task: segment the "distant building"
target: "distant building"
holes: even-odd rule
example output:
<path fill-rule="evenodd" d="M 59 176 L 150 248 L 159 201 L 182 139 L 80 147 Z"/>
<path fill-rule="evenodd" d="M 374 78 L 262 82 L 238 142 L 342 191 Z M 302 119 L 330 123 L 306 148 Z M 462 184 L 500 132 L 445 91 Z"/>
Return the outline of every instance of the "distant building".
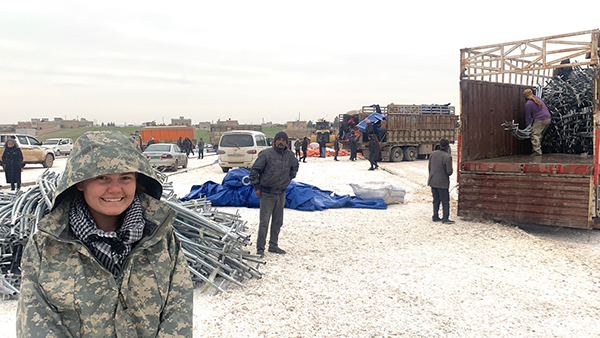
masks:
<path fill-rule="evenodd" d="M 222 121 L 219 119 L 216 124 L 219 125 L 223 125 L 229 127 L 234 127 L 239 125 L 239 124 L 238 120 L 233 120 L 230 118 L 227 120 Z"/>
<path fill-rule="evenodd" d="M 0 132 L 14 132 L 17 126 L 18 125 L 12 124 L 0 124 Z"/>
<path fill-rule="evenodd" d="M 289 129 L 305 129 L 306 127 L 306 121 L 288 121 L 286 124 L 286 128 Z"/>
<path fill-rule="evenodd" d="M 181 116 L 177 119 L 171 119 L 171 125 L 174 126 L 191 126 L 192 124 L 191 119 L 187 119 L 183 117 L 185 116 Z"/>
<path fill-rule="evenodd" d="M 210 124 L 212 123 L 208 122 L 200 122 L 199 124 L 198 122 L 197 128 L 199 129 L 206 130 L 210 130 Z"/>
<path fill-rule="evenodd" d="M 153 121 L 149 122 L 144 122 L 143 121 L 142 126 L 146 127 L 144 126 L 154 126 L 158 125 L 156 123 L 156 121 Z"/>
<path fill-rule="evenodd" d="M 47 118 L 33 118 L 29 121 L 18 121 L 15 129 L 25 129 L 36 130 L 38 135 L 52 132 L 57 131 L 61 129 L 68 129 L 88 127 L 93 127 L 94 124 L 93 121 L 88 121 L 84 118 L 77 120 L 67 120 L 57 117 L 55 117 L 52 121 Z"/>

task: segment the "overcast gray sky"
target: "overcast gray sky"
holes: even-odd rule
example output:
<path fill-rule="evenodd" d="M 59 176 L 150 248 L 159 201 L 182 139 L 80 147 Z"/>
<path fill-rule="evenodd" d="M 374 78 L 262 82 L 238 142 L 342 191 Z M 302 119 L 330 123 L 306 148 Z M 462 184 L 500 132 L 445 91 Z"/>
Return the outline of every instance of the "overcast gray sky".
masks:
<path fill-rule="evenodd" d="M 236 119 L 242 123 L 279 122 L 325 118 L 330 121 L 339 114 L 371 104 L 407 103 L 450 103 L 458 107 L 459 49 L 599 28 L 600 1 L 586 1 L 589 5 L 546 1 L 531 2 L 515 1 L 490 2 L 480 1 L 422 1 L 406 3 L 402 1 L 163 1 L 23 1 L 0 2 L 0 124 L 13 123 L 43 117 L 84 118 L 98 122 L 137 123 L 152 121 L 169 123 L 171 118 L 183 116 L 196 122 Z"/>

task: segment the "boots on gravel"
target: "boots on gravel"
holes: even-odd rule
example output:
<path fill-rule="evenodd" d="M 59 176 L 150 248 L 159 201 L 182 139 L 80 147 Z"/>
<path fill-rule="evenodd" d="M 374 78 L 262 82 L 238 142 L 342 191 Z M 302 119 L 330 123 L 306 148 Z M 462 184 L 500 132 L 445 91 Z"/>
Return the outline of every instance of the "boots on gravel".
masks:
<path fill-rule="evenodd" d="M 276 246 L 270 246 L 268 250 L 270 252 L 280 254 L 286 254 L 286 251 Z"/>

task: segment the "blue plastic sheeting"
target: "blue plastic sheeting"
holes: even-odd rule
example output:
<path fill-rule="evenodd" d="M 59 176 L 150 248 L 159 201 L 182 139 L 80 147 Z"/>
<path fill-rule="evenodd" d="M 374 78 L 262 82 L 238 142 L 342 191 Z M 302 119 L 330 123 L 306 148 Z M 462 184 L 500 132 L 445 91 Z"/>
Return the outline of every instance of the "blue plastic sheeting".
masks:
<path fill-rule="evenodd" d="M 180 200 L 185 201 L 199 198 L 204 194 L 207 200 L 211 202 L 213 206 L 233 206 L 255 208 L 260 207 L 260 199 L 255 195 L 254 186 L 247 184 L 249 171 L 243 168 L 239 168 L 230 171 L 224 178 L 222 184 L 208 181 L 201 185 L 196 185 L 192 186 L 190 193 Z M 284 207 L 304 211 L 322 210 L 332 208 L 354 208 L 377 209 L 388 209 L 383 199 L 368 200 L 364 200 L 355 196 L 346 195 L 341 196 L 329 191 L 322 190 L 314 186 L 300 182 L 292 181 L 286 190 L 286 203 Z"/>
<path fill-rule="evenodd" d="M 366 132 L 367 122 L 367 121 L 371 121 L 374 124 L 381 121 L 386 119 L 387 118 L 383 115 L 378 113 L 372 113 L 372 114 L 358 124 L 357 127 L 361 132 Z"/>

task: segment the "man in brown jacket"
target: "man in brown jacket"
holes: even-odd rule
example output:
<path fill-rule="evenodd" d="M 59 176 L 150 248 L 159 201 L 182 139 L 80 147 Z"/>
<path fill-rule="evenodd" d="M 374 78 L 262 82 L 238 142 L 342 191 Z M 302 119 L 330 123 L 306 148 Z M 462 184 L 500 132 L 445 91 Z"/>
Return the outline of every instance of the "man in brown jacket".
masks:
<path fill-rule="evenodd" d="M 430 156 L 428 165 L 429 173 L 428 184 L 431 188 L 433 197 L 433 214 L 432 219 L 435 223 L 441 221 L 445 224 L 451 224 L 455 222 L 449 219 L 449 189 L 450 179 L 449 179 L 453 172 L 452 163 L 452 158 L 450 151 L 449 141 L 445 139 L 440 139 L 440 149 L 432 152 Z M 438 214 L 440 203 L 442 204 L 443 210 L 443 215 L 441 219 L 439 218 Z"/>

